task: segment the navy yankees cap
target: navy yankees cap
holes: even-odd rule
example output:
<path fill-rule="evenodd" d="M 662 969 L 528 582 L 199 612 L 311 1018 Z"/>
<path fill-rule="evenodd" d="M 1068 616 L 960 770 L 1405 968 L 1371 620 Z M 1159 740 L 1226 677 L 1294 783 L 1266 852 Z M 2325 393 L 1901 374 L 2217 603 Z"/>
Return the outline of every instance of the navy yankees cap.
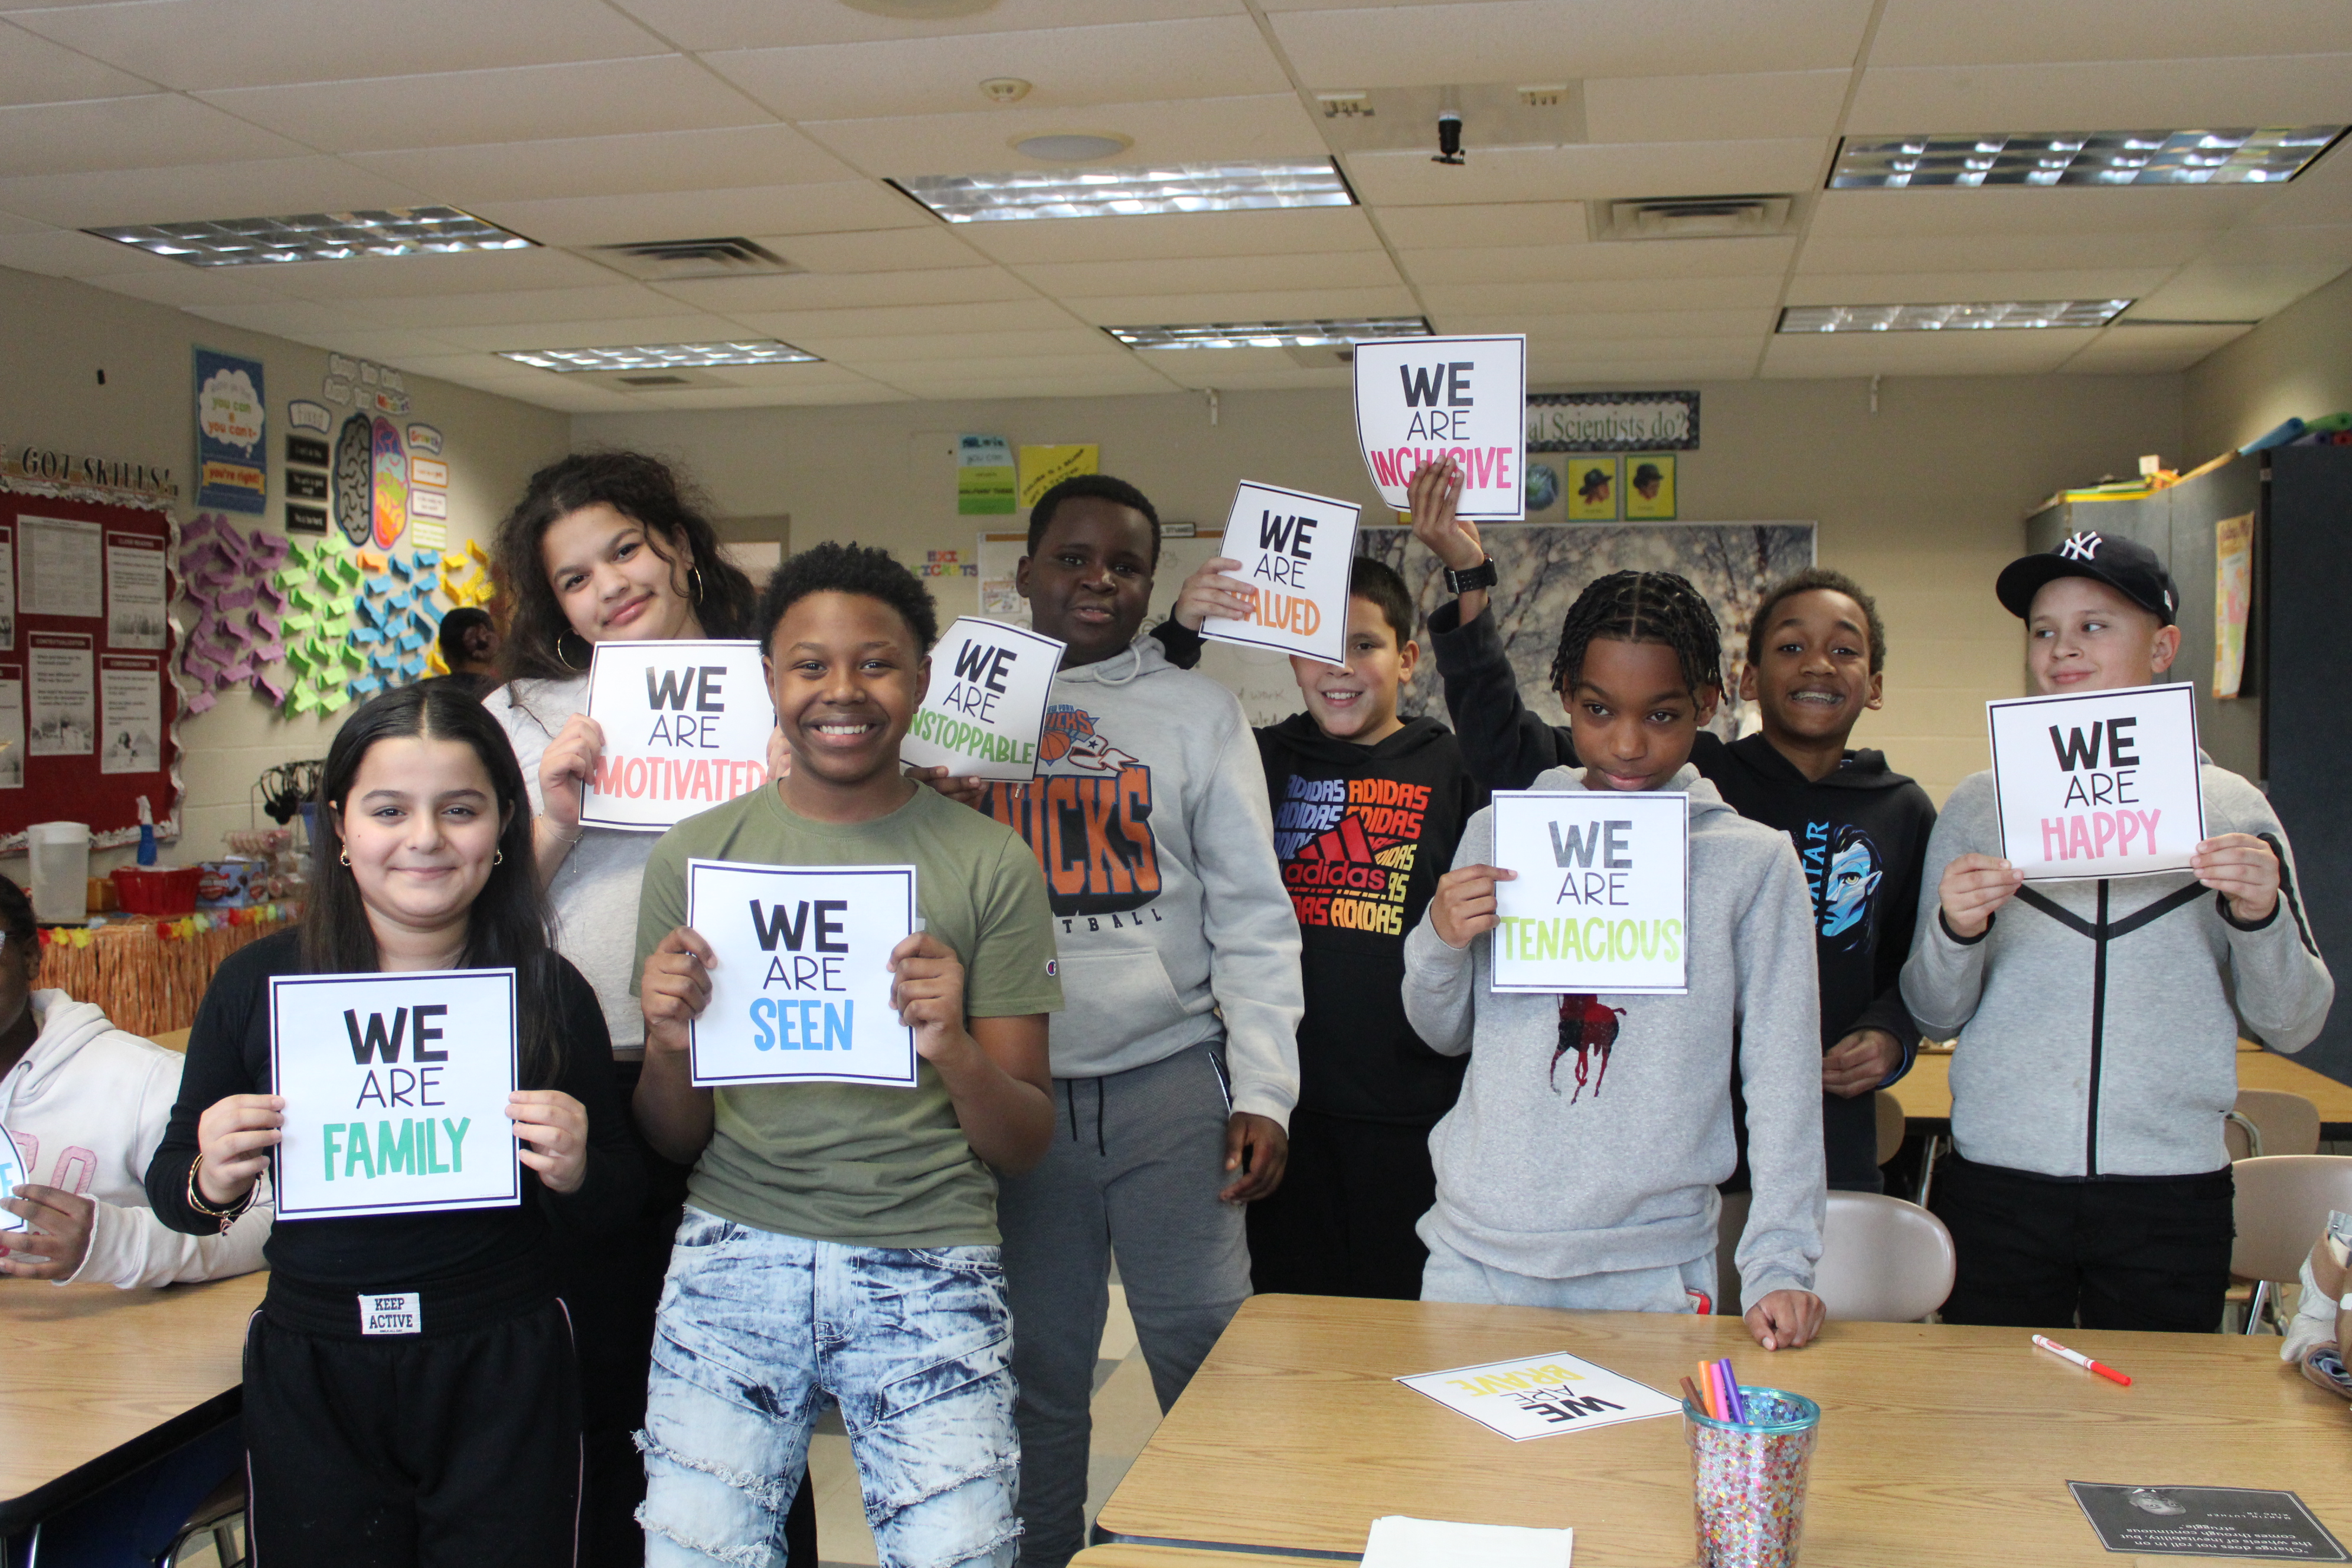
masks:
<path fill-rule="evenodd" d="M 2054 549 L 2021 557 L 2003 569 L 1996 582 L 1996 593 L 2003 606 L 2021 618 L 2028 618 L 2034 596 L 2049 581 L 2066 576 L 2083 576 L 2106 584 L 2168 626 L 2176 622 L 2179 598 L 2172 579 L 2152 549 L 2126 537 L 2085 531 L 2074 532 Z"/>

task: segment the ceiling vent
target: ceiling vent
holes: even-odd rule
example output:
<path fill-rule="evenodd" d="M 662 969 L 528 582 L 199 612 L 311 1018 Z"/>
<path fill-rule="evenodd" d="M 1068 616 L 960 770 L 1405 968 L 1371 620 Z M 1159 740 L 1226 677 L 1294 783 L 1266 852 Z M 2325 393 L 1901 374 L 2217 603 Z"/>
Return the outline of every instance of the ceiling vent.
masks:
<path fill-rule="evenodd" d="M 634 387 L 684 386 L 695 384 L 689 377 L 675 374 L 625 374 L 615 378 L 620 384 Z"/>
<path fill-rule="evenodd" d="M 1759 237 L 1788 232 L 1795 199 L 1788 195 L 1615 200 L 1587 203 L 1593 240 L 1688 239 Z"/>
<path fill-rule="evenodd" d="M 732 237 L 587 247 L 590 257 L 631 277 L 654 283 L 744 277 L 779 276 L 801 272 L 801 268 L 748 238 Z"/>

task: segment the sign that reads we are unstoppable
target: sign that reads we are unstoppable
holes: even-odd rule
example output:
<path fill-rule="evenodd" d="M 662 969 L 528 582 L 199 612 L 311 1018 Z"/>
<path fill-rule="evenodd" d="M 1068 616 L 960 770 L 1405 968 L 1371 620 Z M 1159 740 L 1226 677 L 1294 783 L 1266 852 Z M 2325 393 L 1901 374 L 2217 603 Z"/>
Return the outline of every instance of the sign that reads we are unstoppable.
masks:
<path fill-rule="evenodd" d="M 931 651 L 931 684 L 900 745 L 903 760 L 919 766 L 946 765 L 952 776 L 1023 781 L 1034 777 L 1045 710 L 1066 645 L 1057 639 L 994 621 L 967 616 L 953 622 Z"/>

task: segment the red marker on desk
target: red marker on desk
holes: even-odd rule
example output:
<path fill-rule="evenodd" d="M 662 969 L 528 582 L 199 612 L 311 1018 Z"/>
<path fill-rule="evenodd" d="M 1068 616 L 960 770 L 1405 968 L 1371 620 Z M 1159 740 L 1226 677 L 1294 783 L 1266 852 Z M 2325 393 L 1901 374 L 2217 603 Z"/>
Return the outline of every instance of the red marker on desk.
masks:
<path fill-rule="evenodd" d="M 2089 1371 L 2122 1385 L 2129 1386 L 2133 1381 L 2130 1377 L 2081 1353 L 2063 1346 L 2042 1335 L 2035 1334 L 2032 1339 L 2035 1345 L 2058 1355 Z"/>

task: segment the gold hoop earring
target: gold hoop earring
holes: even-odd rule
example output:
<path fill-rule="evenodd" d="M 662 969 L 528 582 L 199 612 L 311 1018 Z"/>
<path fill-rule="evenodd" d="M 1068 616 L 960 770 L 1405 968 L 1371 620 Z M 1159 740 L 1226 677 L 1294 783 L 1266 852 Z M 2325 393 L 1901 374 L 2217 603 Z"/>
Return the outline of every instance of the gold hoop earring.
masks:
<path fill-rule="evenodd" d="M 503 864 L 503 852 L 500 848 L 495 852 L 493 864 L 495 868 Z"/>
<path fill-rule="evenodd" d="M 698 606 L 702 602 L 704 595 L 703 583 L 698 566 L 689 566 L 690 602 Z"/>
<path fill-rule="evenodd" d="M 341 853 L 339 858 L 341 865 L 345 868 L 350 868 L 351 862 L 347 848 Z"/>
<path fill-rule="evenodd" d="M 556 637 L 554 649 L 559 662 L 568 670 L 577 673 L 586 673 L 588 667 L 585 663 L 576 665 L 569 658 L 564 639 L 577 636 L 568 628 Z"/>

